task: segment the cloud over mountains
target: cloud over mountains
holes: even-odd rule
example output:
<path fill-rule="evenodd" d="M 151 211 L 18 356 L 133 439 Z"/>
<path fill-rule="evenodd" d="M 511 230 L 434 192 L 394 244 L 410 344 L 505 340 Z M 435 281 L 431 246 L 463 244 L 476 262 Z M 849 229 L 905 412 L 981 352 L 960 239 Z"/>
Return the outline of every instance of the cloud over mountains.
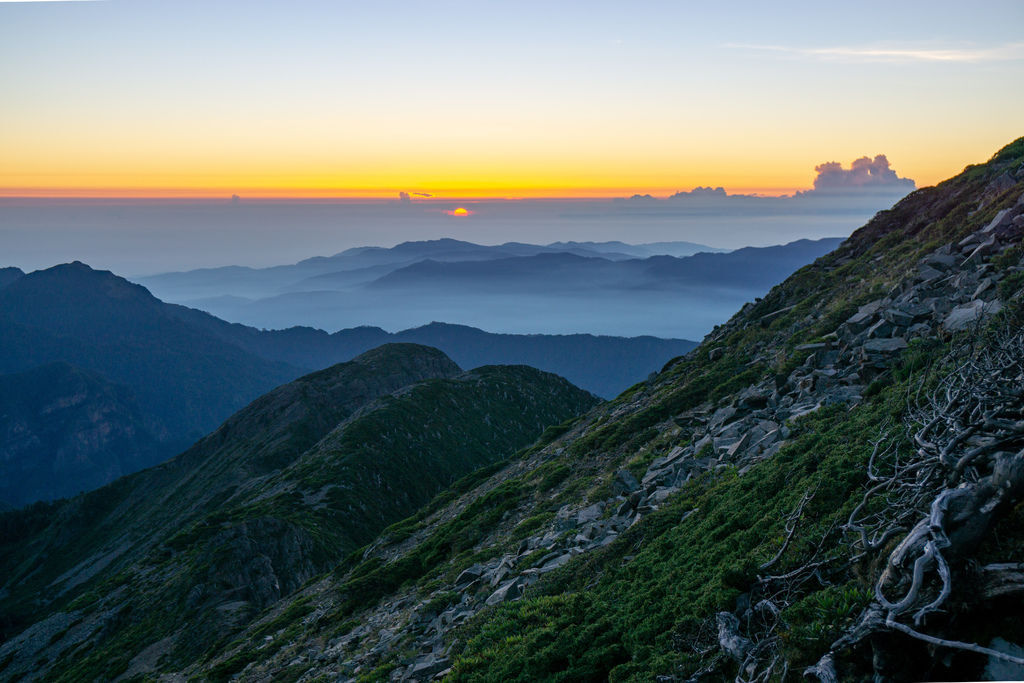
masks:
<path fill-rule="evenodd" d="M 826 162 L 815 167 L 817 175 L 814 181 L 814 191 L 825 192 L 867 188 L 872 189 L 887 189 L 911 191 L 917 188 L 913 179 L 899 177 L 891 167 L 887 158 L 883 153 L 872 158 L 865 156 L 853 161 L 849 169 L 844 169 L 839 162 Z"/>

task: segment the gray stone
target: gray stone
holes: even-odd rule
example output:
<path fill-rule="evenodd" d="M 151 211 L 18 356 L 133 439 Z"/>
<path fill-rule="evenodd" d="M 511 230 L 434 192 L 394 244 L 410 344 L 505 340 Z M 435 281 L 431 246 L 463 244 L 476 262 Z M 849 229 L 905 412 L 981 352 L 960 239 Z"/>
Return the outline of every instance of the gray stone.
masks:
<path fill-rule="evenodd" d="M 650 497 L 649 502 L 656 505 L 661 505 L 670 496 L 675 492 L 673 489 L 666 487 L 664 488 L 660 488 Z"/>
<path fill-rule="evenodd" d="M 959 259 L 947 251 L 947 253 L 933 253 L 923 259 L 922 263 L 938 270 L 947 271 L 953 268 L 957 263 Z"/>
<path fill-rule="evenodd" d="M 569 505 L 565 505 L 557 511 L 554 524 L 555 531 L 566 531 L 576 526 L 575 517 Z"/>
<path fill-rule="evenodd" d="M 729 458 L 734 458 L 738 452 L 747 447 L 751 440 L 751 432 L 748 431 L 743 434 L 739 440 L 727 448 L 726 453 Z"/>
<path fill-rule="evenodd" d="M 564 553 L 538 566 L 540 573 L 546 573 L 560 568 L 569 562 L 572 558 L 572 553 Z"/>
<path fill-rule="evenodd" d="M 984 673 L 984 680 L 995 681 L 1003 681 L 1024 680 L 1024 666 L 994 657 L 989 657 Z M 989 648 L 1020 658 L 1024 658 L 1024 648 L 1018 645 L 997 637 L 989 643 Z"/>
<path fill-rule="evenodd" d="M 612 490 L 615 495 L 627 495 L 640 488 L 640 483 L 632 473 L 624 469 L 616 471 L 612 484 Z"/>
<path fill-rule="evenodd" d="M 967 258 L 968 261 L 974 259 L 980 263 L 979 258 L 991 255 L 998 251 L 998 245 L 996 241 L 995 236 L 991 236 L 975 248 Z"/>
<path fill-rule="evenodd" d="M 984 301 L 976 300 L 969 303 L 954 308 L 945 318 L 942 323 L 942 327 L 949 332 L 955 332 L 967 329 L 976 323 L 982 317 L 985 305 Z"/>
<path fill-rule="evenodd" d="M 720 426 L 725 424 L 736 416 L 738 411 L 733 407 L 728 407 L 728 406 L 719 409 L 714 413 L 709 421 L 708 426 L 709 430 L 713 430 Z"/>
<path fill-rule="evenodd" d="M 861 306 L 855 314 L 848 319 L 845 324 L 854 335 L 865 329 L 870 325 L 876 314 L 881 308 L 883 304 L 883 300 L 876 300 Z"/>
<path fill-rule="evenodd" d="M 866 341 L 863 346 L 864 351 L 871 353 L 894 353 L 907 348 L 907 343 L 905 339 L 897 337 L 885 339 L 874 339 Z"/>
<path fill-rule="evenodd" d="M 484 573 L 484 567 L 480 564 L 474 564 L 461 572 L 456 579 L 455 584 L 457 586 L 467 585 L 480 578 Z"/>
<path fill-rule="evenodd" d="M 915 279 L 919 282 L 923 283 L 927 283 L 935 281 L 945 276 L 945 273 L 927 264 L 923 264 L 918 267 L 918 273 Z"/>
<path fill-rule="evenodd" d="M 984 227 L 980 230 L 986 234 L 990 233 L 1005 225 L 1009 225 L 1013 215 L 1009 209 L 1005 209 L 994 215 L 996 216 Z"/>
<path fill-rule="evenodd" d="M 977 299 L 981 297 L 986 291 L 993 287 L 994 283 L 991 278 L 983 278 L 979 283 L 977 287 L 971 297 L 973 299 Z"/>
<path fill-rule="evenodd" d="M 411 673 L 413 677 L 431 677 L 449 668 L 452 662 L 446 657 L 435 657 L 433 654 L 417 659 L 412 666 Z"/>
<path fill-rule="evenodd" d="M 512 579 L 501 586 L 487 598 L 486 603 L 489 607 L 510 600 L 515 600 L 522 596 L 523 592 L 528 584 L 524 577 L 520 576 Z"/>
<path fill-rule="evenodd" d="M 589 522 L 595 521 L 601 518 L 604 508 L 604 502 L 598 502 L 583 509 L 578 512 L 576 518 L 576 525 L 581 526 Z"/>
<path fill-rule="evenodd" d="M 874 323 L 867 331 L 867 336 L 869 339 L 874 338 L 887 338 L 894 332 L 894 324 L 883 318 Z"/>

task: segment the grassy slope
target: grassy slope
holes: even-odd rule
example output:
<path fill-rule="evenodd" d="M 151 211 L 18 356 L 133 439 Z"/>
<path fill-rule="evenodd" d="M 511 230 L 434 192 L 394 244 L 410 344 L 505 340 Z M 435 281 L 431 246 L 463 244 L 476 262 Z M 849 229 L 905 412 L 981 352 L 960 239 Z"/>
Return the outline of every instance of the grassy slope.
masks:
<path fill-rule="evenodd" d="M 215 460 L 240 459 L 231 468 L 252 468 L 244 486 L 244 494 L 234 493 L 226 502 L 218 495 L 187 518 L 191 522 L 162 527 L 147 553 L 119 571 L 100 572 L 99 577 L 60 602 L 87 615 L 103 615 L 102 632 L 62 653 L 46 677 L 51 680 L 107 679 L 122 673 L 139 650 L 165 637 L 172 637 L 167 664 L 181 666 L 248 620 L 254 610 L 270 604 L 363 543 L 369 542 L 383 526 L 413 512 L 462 474 L 505 458 L 538 436 L 546 426 L 587 410 L 597 399 L 560 378 L 525 367 L 488 367 L 453 377 L 428 380 L 365 404 L 325 436 L 302 420 L 290 423 L 285 448 L 273 437 L 274 449 L 261 450 L 252 443 L 253 433 L 243 430 L 242 454 L 227 435 L 216 439 L 223 444 Z M 267 417 L 263 410 L 248 418 L 257 422 Z M 189 485 L 206 487 L 205 482 L 189 478 Z M 272 467 L 285 467 L 261 476 Z"/>
<path fill-rule="evenodd" d="M 1021 184 L 972 214 L 984 187 L 1010 164 L 1016 168 L 1024 158 L 1024 138 L 1004 148 L 987 164 L 974 167 L 934 188 L 922 189 L 873 219 L 837 251 L 804 268 L 707 337 L 701 350 L 670 364 L 654 381 L 637 385 L 590 414 L 550 445 L 543 440 L 499 472 L 467 478 L 415 517 L 391 529 L 365 554 L 348 561 L 304 595 L 332 606 L 311 616 L 308 610 L 269 613 L 254 632 L 193 670 L 224 674 L 254 662 L 253 674 L 296 676 L 313 667 L 311 663 L 287 664 L 306 647 L 323 645 L 372 614 L 377 601 L 389 595 L 429 595 L 473 562 L 503 555 L 521 539 L 523 529 L 541 527 L 563 503 L 607 498 L 611 474 L 622 465 L 640 473 L 649 461 L 690 437 L 683 412 L 705 402 L 713 405 L 768 374 L 786 374 L 805 359 L 794 347 L 831 332 L 862 304 L 883 295 L 913 269 L 921 255 L 981 227 L 1020 195 Z M 865 402 L 848 412 L 826 408 L 793 424 L 795 435 L 776 457 L 757 465 L 740 478 L 734 471 L 697 481 L 604 549 L 583 556 L 531 587 L 524 600 L 487 610 L 456 632 L 454 680 L 649 680 L 659 674 L 682 674 L 697 667 L 689 643 L 707 635 L 695 633 L 706 617 L 732 603 L 749 582 L 755 565 L 774 554 L 783 537 L 783 519 L 810 486 L 819 491 L 782 565 L 796 564 L 825 529 L 848 512 L 864 486 L 863 468 L 872 440 L 887 420 L 901 417 L 908 387 L 918 384 L 944 350 L 942 343 L 916 343 L 868 390 Z M 791 609 L 787 646 L 794 662 L 813 661 L 867 600 L 862 583 L 854 582 L 811 594 Z M 363 678 L 386 677 L 403 655 L 362 673 Z M 262 647 L 255 637 L 279 629 L 274 647 Z M 708 350 L 722 348 L 722 357 L 710 362 Z M 697 511 L 681 523 L 683 512 Z"/>

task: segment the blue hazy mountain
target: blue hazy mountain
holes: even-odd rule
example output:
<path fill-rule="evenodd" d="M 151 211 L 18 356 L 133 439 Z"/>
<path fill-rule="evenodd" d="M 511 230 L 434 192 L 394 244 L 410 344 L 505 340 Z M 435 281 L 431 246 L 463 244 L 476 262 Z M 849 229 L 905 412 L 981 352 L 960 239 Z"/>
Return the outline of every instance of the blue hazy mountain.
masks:
<path fill-rule="evenodd" d="M 838 238 L 817 240 L 801 240 L 784 245 L 760 248 L 749 247 L 726 253 L 699 253 L 687 257 L 653 256 L 642 259 L 611 260 L 600 257 L 588 257 L 570 253 L 547 253 L 524 257 L 503 258 L 484 262 L 472 261 L 447 262 L 429 259 L 395 270 L 369 284 L 371 288 L 449 289 L 492 288 L 502 291 L 572 291 L 601 289 L 622 290 L 662 289 L 682 286 L 727 287 L 737 289 L 768 288 L 802 266 L 831 251 L 843 241 Z"/>
<path fill-rule="evenodd" d="M 325 289 L 346 288 L 368 283 L 394 270 L 426 260 L 445 262 L 480 261 L 561 253 L 617 260 L 645 257 L 658 254 L 677 255 L 719 251 L 711 247 L 688 242 L 666 242 L 648 245 L 630 245 L 620 242 L 563 242 L 541 245 L 512 242 L 498 245 L 484 245 L 448 238 L 405 242 L 389 248 L 373 246 L 352 248 L 331 256 L 309 258 L 294 264 L 262 268 L 250 268 L 236 265 L 160 274 L 136 279 L 160 297 L 178 302 L 229 295 L 251 298 L 262 298 L 292 291 L 315 291 Z"/>
<path fill-rule="evenodd" d="M 25 274 L 21 269 L 14 267 L 4 267 L 0 269 L 0 289 L 1 289 L 21 278 Z"/>
<path fill-rule="evenodd" d="M 510 243 L 493 247 L 446 239 L 405 243 L 389 249 L 371 247 L 352 249 L 337 255 L 269 269 L 230 268 L 167 274 L 138 280 L 168 300 L 203 310 L 224 319 L 261 328 L 314 327 L 330 331 L 368 325 L 394 331 L 419 327 L 438 320 L 504 333 L 564 334 L 589 333 L 612 336 L 653 336 L 669 338 L 700 338 L 740 306 L 766 293 L 770 286 L 838 245 L 841 239 L 802 240 L 779 246 L 712 252 L 690 242 L 631 245 L 620 242 L 562 242 L 544 246 Z"/>

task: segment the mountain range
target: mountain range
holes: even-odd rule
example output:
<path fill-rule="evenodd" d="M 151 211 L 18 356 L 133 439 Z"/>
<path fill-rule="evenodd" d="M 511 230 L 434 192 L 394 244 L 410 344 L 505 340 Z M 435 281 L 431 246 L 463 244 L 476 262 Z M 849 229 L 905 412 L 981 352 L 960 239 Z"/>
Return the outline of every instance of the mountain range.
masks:
<path fill-rule="evenodd" d="M 352 248 L 329 257 L 313 257 L 294 264 L 263 268 L 232 266 L 167 273 L 138 278 L 139 282 L 163 298 L 176 301 L 224 296 L 263 298 L 290 291 L 307 291 L 333 286 L 349 287 L 368 283 L 387 273 L 428 259 L 441 262 L 486 261 L 509 258 L 530 257 L 545 254 L 571 254 L 583 257 L 622 260 L 660 255 L 685 256 L 703 252 L 717 253 L 725 251 L 703 245 L 687 242 L 670 242 L 645 245 L 631 245 L 620 242 L 557 242 L 546 246 L 512 242 L 499 245 L 484 245 L 448 238 L 432 240 L 404 242 L 389 248 L 369 246 Z"/>
<path fill-rule="evenodd" d="M 526 368 L 486 368 L 462 374 L 442 353 L 419 346 L 387 346 L 279 389 L 257 400 L 183 455 L 86 495 L 0 514 L 0 677 L 24 680 L 512 680 L 813 680 L 1020 680 L 1024 675 L 1020 610 L 1024 602 L 1024 333 L 1024 137 L 948 181 L 916 191 L 859 229 L 837 249 L 790 275 L 706 336 L 700 346 L 608 402 L 599 402 L 558 378 Z"/>
<path fill-rule="evenodd" d="M 590 332 L 614 336 L 646 335 L 693 338 L 704 334 L 737 307 L 765 293 L 778 280 L 837 246 L 841 239 L 803 240 L 784 245 L 719 252 L 686 243 L 630 245 L 619 242 L 554 243 L 546 246 L 511 243 L 492 247 L 444 239 L 404 243 L 392 248 L 369 247 L 352 249 L 331 257 L 309 259 L 293 265 L 261 269 L 231 267 L 164 274 L 136 279 L 163 298 L 210 312 L 222 318 L 259 327 L 312 326 L 330 330 L 366 323 L 391 330 L 422 326 L 435 319 L 509 333 L 567 333 Z"/>
<path fill-rule="evenodd" d="M 392 334 L 378 328 L 357 328 L 329 334 L 315 329 L 260 330 L 226 322 L 200 311 L 162 302 L 142 287 L 110 273 L 74 263 L 26 274 L 8 268 L 8 284 L 0 289 L 0 406 L 6 407 L 0 417 L 0 501 L 13 506 L 75 495 L 171 457 L 220 424 L 231 413 L 266 392 L 309 371 L 328 367 L 389 342 L 423 343 L 443 349 L 466 369 L 495 364 L 526 364 L 561 375 L 602 396 L 612 396 L 694 347 L 694 342 L 672 339 L 534 335 L 497 335 L 467 327 L 436 324 Z"/>

